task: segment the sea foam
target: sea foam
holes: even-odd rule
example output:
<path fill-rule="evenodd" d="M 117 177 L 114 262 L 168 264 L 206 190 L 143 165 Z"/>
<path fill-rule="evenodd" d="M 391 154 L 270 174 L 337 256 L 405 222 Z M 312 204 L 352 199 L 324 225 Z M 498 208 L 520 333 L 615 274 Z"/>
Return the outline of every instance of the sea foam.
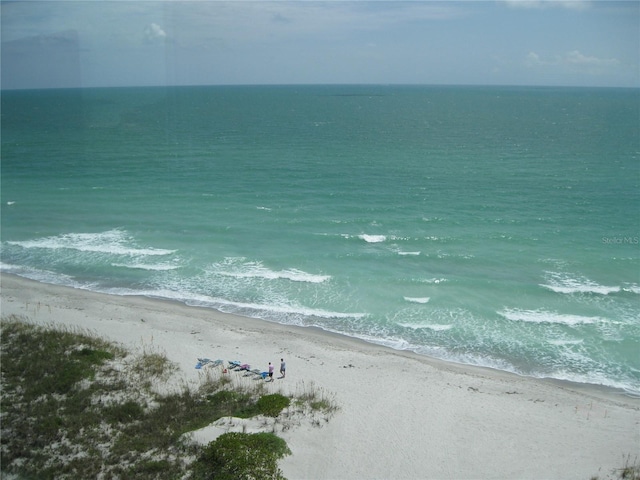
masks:
<path fill-rule="evenodd" d="M 426 329 L 434 331 L 446 331 L 452 329 L 454 325 L 448 324 L 429 324 L 431 323 L 423 324 L 399 323 L 400 326 L 414 330 Z"/>
<path fill-rule="evenodd" d="M 105 293 L 120 295 L 141 295 L 153 298 L 159 298 L 178 301 L 190 306 L 207 307 L 216 309 L 226 313 L 239 313 L 250 317 L 283 322 L 284 323 L 300 323 L 292 320 L 299 319 L 319 318 L 328 319 L 360 319 L 365 317 L 366 313 L 355 313 L 333 311 L 322 309 L 317 309 L 293 305 L 256 303 L 236 301 L 181 290 L 165 289 L 145 290 L 113 289 Z"/>
<path fill-rule="evenodd" d="M 380 243 L 386 241 L 387 237 L 384 235 L 372 235 L 362 234 L 357 237 L 361 239 L 368 243 Z"/>
<path fill-rule="evenodd" d="M 144 270 L 151 271 L 164 271 L 175 270 L 179 268 L 179 266 L 171 264 L 159 263 L 161 264 L 154 264 L 132 263 L 128 264 L 122 263 L 112 263 L 111 265 L 115 267 L 124 268 Z"/>
<path fill-rule="evenodd" d="M 606 295 L 613 293 L 620 292 L 621 286 L 609 286 L 601 285 L 584 277 L 578 276 L 575 277 L 565 273 L 550 272 L 546 272 L 547 276 L 547 283 L 539 285 L 557 293 L 567 294 L 582 293 L 588 293 Z"/>
<path fill-rule="evenodd" d="M 601 317 L 592 317 L 570 314 L 562 314 L 539 309 L 533 310 L 511 309 L 505 309 L 496 313 L 502 317 L 512 321 L 518 321 L 536 323 L 547 323 L 562 324 L 572 326 L 583 324 L 590 324 L 606 322 L 608 321 Z"/>
<path fill-rule="evenodd" d="M 216 274 L 237 278 L 260 278 L 270 280 L 274 280 L 283 279 L 295 282 L 321 283 L 329 280 L 332 277 L 328 275 L 312 274 L 295 268 L 280 270 L 272 270 L 266 267 L 260 262 L 248 262 L 241 258 L 227 258 L 224 262 L 214 265 L 214 269 Z"/>
<path fill-rule="evenodd" d="M 127 256 L 152 256 L 156 255 L 161 256 L 172 254 L 175 250 L 160 249 L 154 248 L 140 248 L 136 247 L 133 241 L 127 233 L 117 229 L 99 233 L 70 233 L 30 240 L 22 241 L 9 241 L 8 244 L 22 247 L 28 249 L 34 248 L 55 250 L 62 249 Z"/>
<path fill-rule="evenodd" d="M 430 298 L 428 297 L 405 297 L 407 296 L 403 297 L 405 301 L 412 303 L 425 304 L 429 302 Z"/>

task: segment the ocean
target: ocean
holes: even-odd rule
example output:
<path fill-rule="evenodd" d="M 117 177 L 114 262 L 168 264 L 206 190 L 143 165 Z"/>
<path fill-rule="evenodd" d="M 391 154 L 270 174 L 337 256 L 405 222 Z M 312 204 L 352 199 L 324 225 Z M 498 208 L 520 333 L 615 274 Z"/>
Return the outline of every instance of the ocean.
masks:
<path fill-rule="evenodd" d="M 1 91 L 1 270 L 44 282 L 117 295 L 139 295 L 165 299 L 285 324 L 310 326 L 454 362 L 489 367 L 523 375 L 607 386 L 640 396 L 640 89 L 338 85 L 310 86 L 230 86 Z"/>

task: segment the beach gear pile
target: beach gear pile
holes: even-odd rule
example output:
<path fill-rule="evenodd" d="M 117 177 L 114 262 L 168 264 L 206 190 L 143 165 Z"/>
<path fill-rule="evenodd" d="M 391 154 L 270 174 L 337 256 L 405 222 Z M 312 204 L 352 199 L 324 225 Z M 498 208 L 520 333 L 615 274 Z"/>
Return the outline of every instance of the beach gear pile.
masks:
<path fill-rule="evenodd" d="M 224 373 L 231 371 L 244 372 L 244 376 L 256 376 L 256 378 L 265 380 L 268 376 L 268 372 L 257 369 L 251 369 L 250 365 L 239 361 L 228 361 L 228 367 L 223 370 Z M 224 361 L 220 359 L 214 360 L 207 358 L 197 358 L 198 362 L 195 367 L 197 369 L 201 369 L 205 367 L 224 367 Z"/>

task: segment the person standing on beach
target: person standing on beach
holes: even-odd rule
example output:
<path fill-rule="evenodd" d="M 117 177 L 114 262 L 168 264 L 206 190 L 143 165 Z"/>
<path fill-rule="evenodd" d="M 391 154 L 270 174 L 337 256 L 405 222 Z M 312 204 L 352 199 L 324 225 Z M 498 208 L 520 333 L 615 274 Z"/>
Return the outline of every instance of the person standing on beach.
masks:
<path fill-rule="evenodd" d="M 285 378 L 286 365 L 284 360 L 281 357 L 281 361 L 280 368 L 281 378 Z"/>
<path fill-rule="evenodd" d="M 268 381 L 273 381 L 273 376 L 274 366 L 269 361 L 268 371 L 268 375 L 270 380 Z"/>

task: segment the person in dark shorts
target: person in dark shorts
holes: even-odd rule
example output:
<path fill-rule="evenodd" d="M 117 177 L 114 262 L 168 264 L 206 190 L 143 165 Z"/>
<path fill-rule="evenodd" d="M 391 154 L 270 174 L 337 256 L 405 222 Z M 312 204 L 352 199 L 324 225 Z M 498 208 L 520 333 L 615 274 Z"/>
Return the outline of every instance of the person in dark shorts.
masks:
<path fill-rule="evenodd" d="M 285 378 L 286 366 L 285 362 L 281 357 L 281 361 L 280 368 L 281 378 Z"/>

